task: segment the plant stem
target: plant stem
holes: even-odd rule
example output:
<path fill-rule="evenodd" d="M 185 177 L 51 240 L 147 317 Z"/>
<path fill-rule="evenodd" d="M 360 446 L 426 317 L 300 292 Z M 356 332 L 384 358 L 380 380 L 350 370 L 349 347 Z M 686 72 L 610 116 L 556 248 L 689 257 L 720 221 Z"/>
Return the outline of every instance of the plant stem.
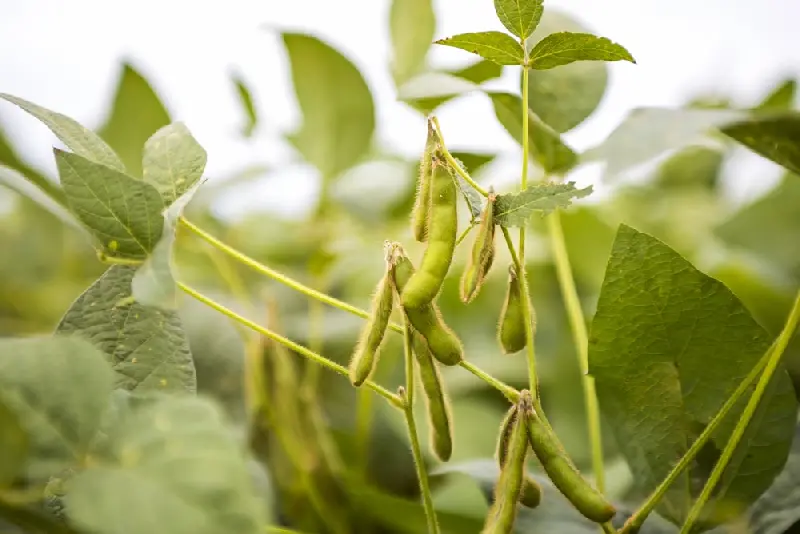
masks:
<path fill-rule="evenodd" d="M 461 235 L 459 235 L 456 241 L 455 246 L 458 247 L 470 233 L 474 226 L 474 224 L 470 224 L 469 226 L 462 231 Z"/>
<path fill-rule="evenodd" d="M 349 377 L 349 371 L 344 367 L 258 324 L 236 313 L 185 284 L 177 280 L 176 285 L 186 293 L 201 302 L 216 310 L 231 319 L 257 332 L 314 362 L 345 377 Z M 365 381 L 364 385 L 386 399 L 395 407 L 403 409 L 404 405 L 402 399 L 381 386 L 371 381 Z"/>
<path fill-rule="evenodd" d="M 603 493 L 605 488 L 604 477 L 604 465 L 600 419 L 600 414 L 594 379 L 589 373 L 588 344 L 588 334 L 584 317 L 573 276 L 560 221 L 560 215 L 557 210 L 546 218 L 548 231 L 551 241 L 557 275 L 564 302 L 569 319 L 581 371 L 588 430 L 592 454 L 592 464 L 598 491 Z"/>
<path fill-rule="evenodd" d="M 605 534 L 619 534 L 617 530 L 616 530 L 613 525 L 610 521 L 605 523 L 601 524 L 601 527 L 604 533 Z"/>
<path fill-rule="evenodd" d="M 686 520 L 681 530 L 681 534 L 688 534 L 693 527 L 730 461 L 743 436 L 746 431 L 781 360 L 785 350 L 794 333 L 800 318 L 800 292 L 798 292 L 789 316 L 783 329 L 776 340 L 774 349 L 767 351 L 769 355 L 765 368 L 749 400 L 720 457 L 694 505 L 690 510 Z"/>
<path fill-rule="evenodd" d="M 619 534 L 634 534 L 639 530 L 649 515 L 655 508 L 666 493 L 669 488 L 692 461 L 709 440 L 730 411 L 737 403 L 758 377 L 766 364 L 772 352 L 768 350 L 760 359 L 723 405 L 667 476 L 651 494 L 644 503 L 627 521 L 621 530 Z"/>
<path fill-rule="evenodd" d="M 406 319 L 404 319 L 405 324 L 404 341 L 404 352 L 406 377 L 405 388 L 401 393 L 404 403 L 404 411 L 411 445 L 412 453 L 417 472 L 418 478 L 429 534 L 439 534 L 439 527 L 434 507 L 427 474 L 416 427 L 414 415 L 414 389 L 415 384 L 414 365 L 412 350 L 411 331 Z"/>
<path fill-rule="evenodd" d="M 488 191 L 483 188 L 472 179 L 471 177 L 454 158 L 447 148 L 443 137 L 442 130 L 438 121 L 438 118 L 433 117 L 433 121 L 435 125 L 441 141 L 441 147 L 440 147 L 445 158 L 461 177 L 480 194 L 485 197 L 488 197 Z"/>

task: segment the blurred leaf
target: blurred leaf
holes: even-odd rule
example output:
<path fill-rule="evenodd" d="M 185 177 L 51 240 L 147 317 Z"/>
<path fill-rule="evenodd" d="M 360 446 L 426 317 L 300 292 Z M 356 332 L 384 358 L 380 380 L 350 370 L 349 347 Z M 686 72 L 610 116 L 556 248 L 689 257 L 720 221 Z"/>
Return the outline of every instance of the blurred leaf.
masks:
<path fill-rule="evenodd" d="M 582 282 L 590 285 L 593 291 L 599 291 L 603 278 L 605 268 L 614 238 L 615 229 L 602 219 L 595 208 L 587 206 L 582 206 L 559 213 L 565 238 L 565 244 L 576 278 Z"/>
<path fill-rule="evenodd" d="M 83 157 L 119 171 L 125 171 L 125 167 L 120 159 L 108 145 L 98 136 L 93 132 L 67 116 L 49 110 L 20 98 L 4 93 L 0 93 L 1 98 L 16 105 L 36 118 L 46 125 L 66 147 Z"/>
<path fill-rule="evenodd" d="M 668 188 L 673 187 L 699 187 L 711 189 L 715 186 L 721 173 L 724 156 L 722 147 L 716 147 L 697 145 L 693 145 L 680 150 L 667 159 L 657 170 L 655 181 L 660 186 Z"/>
<path fill-rule="evenodd" d="M 800 275 L 800 256 L 797 252 L 798 236 L 800 232 L 800 181 L 796 176 L 787 175 L 777 187 L 765 196 L 742 208 L 729 219 L 716 228 L 715 233 L 730 246 L 747 250 L 761 257 L 791 274 Z"/>
<path fill-rule="evenodd" d="M 649 492 L 660 482 L 751 369 L 770 346 L 770 336 L 754 321 L 745 307 L 724 285 L 705 275 L 661 242 L 622 224 L 617 233 L 593 323 L 589 342 L 590 372 L 595 377 L 600 404 L 641 490 Z M 726 521 L 750 504 L 768 487 L 785 462 L 795 422 L 796 404 L 789 376 L 783 371 L 776 377 L 716 495 L 706 510 L 715 514 L 705 520 L 712 522 Z M 676 522 L 683 520 L 692 500 L 725 444 L 745 404 L 736 406 L 713 438 L 707 454 L 701 454 L 690 468 L 668 492 L 662 506 L 665 515 Z"/>
<path fill-rule="evenodd" d="M 574 199 L 585 197 L 592 193 L 592 185 L 582 189 L 576 189 L 573 181 L 565 183 L 545 183 L 533 185 L 521 192 L 498 195 L 495 206 L 494 219 L 497 225 L 508 227 L 521 227 L 527 225 L 532 214 L 538 210 L 543 216 L 559 208 L 564 209 L 570 206 Z"/>
<path fill-rule="evenodd" d="M 325 179 L 332 179 L 359 161 L 369 150 L 375 126 L 375 113 L 372 95 L 364 79 L 356 67 L 346 58 L 332 47 L 313 37 L 294 33 L 284 33 L 283 38 L 291 66 L 292 79 L 304 122 L 302 128 L 290 136 L 290 140 L 307 161 L 315 166 Z"/>
<path fill-rule="evenodd" d="M 529 82 L 528 104 L 530 109 L 557 132 L 562 133 L 574 128 L 592 114 L 603 98 L 608 80 L 608 67 L 605 62 L 587 61 L 564 65 L 556 69 L 542 70 L 531 70 L 528 76 Z M 561 31 L 586 32 L 585 28 L 568 15 L 552 9 L 548 9 L 537 29 L 528 41 L 531 46 L 546 35 Z"/>
<path fill-rule="evenodd" d="M 800 429 L 796 429 L 793 443 L 788 460 L 784 468 L 776 478 L 771 486 L 756 502 L 751 509 L 749 515 L 749 523 L 752 534 L 780 534 L 792 532 L 791 527 L 800 521 Z"/>
<path fill-rule="evenodd" d="M 136 302 L 131 295 L 131 283 L 137 267 L 116 265 L 110 268 L 78 298 L 64 316 L 57 328 L 57 332 L 81 335 L 103 351 L 116 374 L 116 387 L 132 391 L 163 391 L 194 392 L 196 388 L 195 368 L 181 321 L 175 312 L 162 310 Z"/>
<path fill-rule="evenodd" d="M 481 168 L 490 163 L 498 156 L 495 154 L 469 152 L 455 151 L 450 150 L 451 154 L 455 159 L 463 164 L 464 168 L 468 170 L 469 173 L 474 174 L 478 172 Z"/>
<path fill-rule="evenodd" d="M 437 107 L 451 99 L 478 89 L 477 85 L 463 78 L 440 72 L 428 72 L 415 77 L 398 88 L 397 98 L 424 114 L 429 114 Z"/>
<path fill-rule="evenodd" d="M 38 196 L 43 193 L 53 201 L 62 206 L 66 206 L 66 200 L 63 192 L 58 184 L 29 166 L 21 160 L 10 145 L 0 126 L 0 166 L 8 167 L 16 171 L 23 177 L 41 191 L 36 193 L 26 194 L 28 193 L 21 193 L 32 198 L 34 194 Z M 21 192 L 16 186 L 8 185 L 14 189 Z M 0 183 L 4 183 L 1 177 Z"/>
<path fill-rule="evenodd" d="M 435 14 L 431 0 L 392 0 L 389 21 L 392 45 L 392 59 L 391 68 L 394 81 L 396 86 L 400 86 L 424 69 L 427 53 L 434 38 L 436 23 Z"/>
<path fill-rule="evenodd" d="M 54 149 L 59 175 L 72 212 L 85 224 L 101 246 L 103 253 L 112 258 L 143 259 L 147 257 L 161 236 L 163 224 L 162 212 L 164 204 L 157 190 L 147 183 L 75 154 Z"/>
<path fill-rule="evenodd" d="M 9 486 L 24 468 L 28 454 L 29 444 L 29 438 L 18 415 L 7 406 L 0 397 L 0 450 L 2 454 L 0 458 L 0 489 Z"/>
<path fill-rule="evenodd" d="M 514 35 L 519 38 L 524 40 L 536 29 L 542 16 L 543 10 L 543 0 L 495 0 L 494 3 L 496 14 L 503 25 Z"/>
<path fill-rule="evenodd" d="M 250 90 L 239 76 L 234 76 L 233 81 L 236 87 L 239 102 L 245 114 L 247 120 L 241 132 L 245 138 L 251 137 L 258 123 L 258 116 L 252 95 Z"/>
<path fill-rule="evenodd" d="M 446 71 L 446 73 L 471 82 L 476 84 L 480 84 L 489 80 L 499 78 L 502 74 L 503 69 L 501 65 L 487 60 L 481 60 L 464 68 L 452 71 Z"/>
<path fill-rule="evenodd" d="M 18 339 L 8 338 L 0 340 L 0 401 L 15 414 L 19 422 L 24 426 L 30 442 L 28 473 L 30 477 L 45 479 L 63 469 L 81 462 L 99 425 L 112 388 L 112 375 L 101 354 L 85 341 L 73 338 L 56 337 Z M 3 448 L 3 455 L 9 453 Z"/>
<path fill-rule="evenodd" d="M 10 167 L 0 164 L 0 184 L 7 187 L 12 190 L 29 199 L 65 223 L 82 232 L 85 231 L 84 227 L 80 224 L 69 210 L 62 204 L 14 169 Z"/>
<path fill-rule="evenodd" d="M 528 64 L 531 69 L 544 70 L 579 61 L 628 61 L 632 63 L 637 63 L 624 47 L 605 38 L 586 33 L 564 32 L 558 32 L 546 36 L 533 47 L 529 54 Z"/>
<path fill-rule="evenodd" d="M 178 122 L 165 126 L 160 129 L 147 140 L 144 146 L 143 165 L 143 174 L 144 180 L 154 186 L 162 196 L 165 206 L 168 206 L 194 186 L 203 174 L 207 160 L 206 152 L 183 123 Z"/>
<path fill-rule="evenodd" d="M 115 430 L 112 436 L 113 452 L 102 464 L 83 471 L 67 483 L 66 510 L 71 520 L 82 527 L 93 531 L 112 534 L 148 534 L 152 532 L 168 532 L 176 534 L 213 534 L 219 532 L 255 533 L 262 532 L 264 520 L 240 446 L 231 434 L 217 407 L 206 400 L 192 397 L 166 396 L 134 409 Z"/>
<path fill-rule="evenodd" d="M 722 132 L 758 154 L 780 165 L 794 173 L 800 174 L 800 113 L 796 112 L 748 119 L 721 127 Z"/>
<path fill-rule="evenodd" d="M 460 34 L 435 41 L 436 44 L 458 48 L 480 56 L 483 58 L 501 65 L 522 65 L 525 59 L 523 50 L 521 45 L 507 34 L 496 31 L 488 31 L 484 32 Z"/>
<path fill-rule="evenodd" d="M 101 138 L 118 154 L 129 174 L 138 177 L 142 176 L 142 148 L 148 138 L 160 128 L 170 123 L 170 115 L 148 81 L 128 63 L 124 63 L 118 81 L 110 113 L 105 123 L 98 131 Z"/>
<path fill-rule="evenodd" d="M 755 109 L 761 111 L 783 111 L 793 109 L 797 90 L 797 82 L 792 79 L 788 79 L 779 85 L 764 98 L 764 99 Z"/>
<path fill-rule="evenodd" d="M 546 124 L 534 113 L 529 108 L 528 112 L 529 130 L 529 147 L 531 155 L 547 174 L 564 174 L 577 164 L 578 157 L 572 149 L 560 138 L 559 134 Z M 520 144 L 522 139 L 522 103 L 520 97 L 509 93 L 495 92 L 487 92 L 488 96 L 491 98 L 497 118 L 509 134 Z"/>

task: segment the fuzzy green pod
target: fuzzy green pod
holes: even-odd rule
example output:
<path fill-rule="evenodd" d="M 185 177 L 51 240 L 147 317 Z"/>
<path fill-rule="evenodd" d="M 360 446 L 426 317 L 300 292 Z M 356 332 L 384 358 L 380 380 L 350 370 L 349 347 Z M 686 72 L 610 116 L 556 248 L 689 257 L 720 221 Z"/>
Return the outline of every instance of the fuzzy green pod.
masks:
<path fill-rule="evenodd" d="M 509 442 L 517 417 L 517 409 L 516 405 L 512 405 L 505 417 L 500 430 L 496 451 L 496 457 L 501 471 L 505 465 L 508 452 Z M 538 482 L 525 473 L 524 477 L 523 484 L 519 499 L 519 503 L 529 508 L 535 508 L 540 504 L 542 495 L 542 489 Z"/>
<path fill-rule="evenodd" d="M 567 455 L 557 436 L 541 420 L 533 409 L 532 405 L 528 405 L 526 413 L 528 439 L 531 446 L 553 484 L 573 505 L 578 511 L 588 519 L 601 524 L 611 520 L 616 512 L 615 508 L 592 486 L 583 478 Z M 520 395 L 530 398 L 530 392 L 524 390 Z"/>
<path fill-rule="evenodd" d="M 432 156 L 438 144 L 438 137 L 436 133 L 432 119 L 429 118 L 427 122 L 428 130 L 426 142 L 422 158 L 421 157 L 415 202 L 412 212 L 412 229 L 415 239 L 420 242 L 424 242 L 427 240 L 428 228 L 428 222 L 431 200 Z"/>
<path fill-rule="evenodd" d="M 417 331 L 412 331 L 412 346 L 424 391 L 426 396 L 432 449 L 433 453 L 442 461 L 448 461 L 452 455 L 453 445 L 452 419 L 448 400 L 445 394 L 441 376 L 425 340 Z"/>
<path fill-rule="evenodd" d="M 518 352 L 526 346 L 526 334 L 524 312 L 525 301 L 523 299 L 520 280 L 513 264 L 509 266 L 507 290 L 498 325 L 498 340 L 504 352 L 510 354 Z M 533 328 L 535 332 L 535 314 L 532 318 Z"/>
<path fill-rule="evenodd" d="M 393 289 L 388 270 L 380 281 L 373 297 L 369 318 L 363 329 L 349 366 L 349 376 L 353 386 L 360 386 L 369 377 L 375 365 L 376 359 L 388 325 L 393 305 Z"/>
<path fill-rule="evenodd" d="M 432 156 L 431 200 L 428 224 L 427 246 L 418 270 L 414 274 L 405 286 L 401 296 L 403 308 L 422 308 L 433 301 L 439 292 L 452 262 L 457 235 L 457 196 L 456 185 L 447 163 L 438 152 Z"/>
<path fill-rule="evenodd" d="M 451 366 L 460 363 L 463 359 L 463 348 L 460 341 L 453 331 L 446 326 L 441 317 L 441 313 L 435 303 L 429 303 L 417 308 L 404 308 L 405 314 L 412 326 L 426 341 L 433 357 L 442 364 Z M 395 243 L 391 245 L 391 269 L 393 284 L 398 295 L 402 295 L 410 279 L 414 274 L 414 268 L 400 245 Z"/>
<path fill-rule="evenodd" d="M 493 262 L 495 254 L 495 236 L 494 209 L 496 195 L 490 193 L 485 207 L 481 216 L 481 220 L 468 263 L 462 275 L 460 296 L 463 303 L 469 303 L 476 297 Z"/>

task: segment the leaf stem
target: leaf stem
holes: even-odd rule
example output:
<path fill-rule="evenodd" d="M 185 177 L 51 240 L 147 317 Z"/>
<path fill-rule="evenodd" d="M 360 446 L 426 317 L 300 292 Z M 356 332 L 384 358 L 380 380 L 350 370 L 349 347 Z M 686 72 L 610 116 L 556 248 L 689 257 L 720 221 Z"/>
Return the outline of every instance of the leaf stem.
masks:
<path fill-rule="evenodd" d="M 183 283 L 177 280 L 176 285 L 183 291 L 197 300 L 216 310 L 231 319 L 255 331 L 316 363 L 345 377 L 349 377 L 349 373 L 346 368 L 262 326 L 238 314 Z M 386 399 L 395 407 L 403 409 L 404 405 L 402 399 L 381 386 L 371 381 L 367 381 L 363 384 Z"/>
<path fill-rule="evenodd" d="M 438 121 L 438 118 L 434 117 L 432 119 L 436 127 L 441 143 L 441 147 L 440 147 L 445 158 L 461 177 L 480 194 L 485 197 L 488 197 L 488 191 L 483 188 L 472 179 L 472 178 L 454 158 L 447 148 L 443 137 L 442 130 Z"/>
<path fill-rule="evenodd" d="M 775 342 L 774 349 L 766 351 L 769 355 L 764 371 L 756 385 L 750 398 L 720 457 L 694 505 L 690 510 L 686 520 L 681 530 L 681 534 L 688 534 L 695 524 L 731 459 L 749 425 L 778 366 L 781 361 L 785 350 L 794 333 L 800 318 L 800 290 L 797 295 L 785 325 Z"/>
<path fill-rule="evenodd" d="M 550 236 L 558 279 L 570 323 L 582 375 L 582 381 L 589 437 L 590 441 L 593 467 L 597 488 L 602 494 L 605 490 L 604 469 L 600 414 L 594 379 L 589 373 L 588 344 L 588 332 L 574 281 L 558 210 L 546 217 L 548 232 Z"/>

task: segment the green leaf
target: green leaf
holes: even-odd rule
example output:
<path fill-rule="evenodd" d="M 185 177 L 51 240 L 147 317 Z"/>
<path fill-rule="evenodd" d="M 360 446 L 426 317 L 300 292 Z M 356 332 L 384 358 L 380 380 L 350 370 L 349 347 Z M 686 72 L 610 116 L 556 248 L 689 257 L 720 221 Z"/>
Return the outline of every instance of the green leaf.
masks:
<path fill-rule="evenodd" d="M 183 123 L 178 122 L 163 127 L 147 140 L 144 146 L 143 165 L 143 174 L 144 180 L 154 186 L 162 196 L 165 207 L 170 205 L 195 185 L 202 175 L 207 161 L 207 153 L 195 139 Z"/>
<path fill-rule="evenodd" d="M 523 227 L 528 223 L 532 214 L 537 211 L 545 215 L 557 209 L 564 209 L 570 206 L 574 199 L 585 197 L 592 193 L 592 185 L 580 190 L 576 188 L 574 182 L 565 183 L 546 183 L 533 185 L 521 192 L 498 195 L 495 206 L 494 217 L 496 224 L 505 227 Z"/>
<path fill-rule="evenodd" d="M 0 458 L 0 489 L 9 486 L 24 468 L 27 459 L 29 447 L 29 438 L 23 425 L 17 414 L 13 411 L 0 399 L 0 449 L 1 453 Z"/>
<path fill-rule="evenodd" d="M 558 32 L 546 36 L 534 46 L 529 55 L 528 64 L 531 69 L 544 70 L 579 61 L 619 61 L 623 60 L 636 63 L 634 59 L 624 47 L 605 38 L 586 33 Z"/>
<path fill-rule="evenodd" d="M 784 468 L 767 491 L 758 499 L 749 512 L 749 520 L 750 532 L 761 534 L 782 534 L 791 532 L 792 528 L 800 519 L 800 429 L 796 429 L 790 455 Z"/>
<path fill-rule="evenodd" d="M 788 79 L 779 85 L 764 98 L 763 100 L 755 109 L 759 111 L 784 111 L 793 109 L 797 91 L 797 82 L 793 79 Z"/>
<path fill-rule="evenodd" d="M 392 56 L 391 69 L 395 84 L 398 87 L 419 73 L 424 69 L 426 57 L 435 33 L 436 21 L 432 0 L 392 0 L 389 23 L 392 46 Z"/>
<path fill-rule="evenodd" d="M 599 105 L 604 95 L 608 80 L 608 66 L 605 62 L 585 61 L 562 66 L 556 69 L 542 70 L 530 70 L 528 74 L 528 104 L 530 109 L 557 132 L 562 133 L 574 128 L 590 116 Z M 552 9 L 548 9 L 537 29 L 528 40 L 531 45 L 546 35 L 562 31 L 587 32 L 585 28 L 568 15 Z"/>
<path fill-rule="evenodd" d="M 83 460 L 99 425 L 112 388 L 112 375 L 99 352 L 84 340 L 64 337 L 8 339 L 0 339 L 0 401 L 15 414 L 27 433 L 30 449 L 27 471 L 30 477 L 44 479 Z"/>
<path fill-rule="evenodd" d="M 246 138 L 252 137 L 259 120 L 252 94 L 250 90 L 245 83 L 242 78 L 238 76 L 234 76 L 233 81 L 235 85 L 239 102 L 245 114 L 246 122 L 242 129 L 242 135 Z"/>
<path fill-rule="evenodd" d="M 160 128 L 170 123 L 170 116 L 164 105 L 147 80 L 128 63 L 124 63 L 117 84 L 115 94 L 109 115 L 105 123 L 98 131 L 101 138 L 118 154 L 129 174 L 138 177 L 142 176 L 142 148 L 146 140 Z"/>
<path fill-rule="evenodd" d="M 538 25 L 543 13 L 543 0 L 494 0 L 494 5 L 497 16 L 503 25 L 514 35 L 522 39 L 526 39 L 531 35 Z"/>
<path fill-rule="evenodd" d="M 724 146 L 717 146 L 693 145 L 680 150 L 674 154 L 661 164 L 656 173 L 655 183 L 662 188 L 674 188 L 697 187 L 711 190 L 715 187 L 720 176 L 724 159 Z"/>
<path fill-rule="evenodd" d="M 493 79 L 499 78 L 502 74 L 503 70 L 502 66 L 490 61 L 482 59 L 466 67 L 456 70 L 444 71 L 448 74 L 466 80 L 475 84 L 480 84 Z"/>
<path fill-rule="evenodd" d="M 116 387 L 132 391 L 179 391 L 194 392 L 196 388 L 195 368 L 184 331 L 177 313 L 143 305 L 132 298 L 131 282 L 136 271 L 136 267 L 116 265 L 110 268 L 76 300 L 61 320 L 57 330 L 63 333 L 77 333 L 89 340 L 103 352 L 116 374 Z"/>
<path fill-rule="evenodd" d="M 476 33 L 466 33 L 435 41 L 436 44 L 462 49 L 480 56 L 485 59 L 501 65 L 523 65 L 525 60 L 524 51 L 521 45 L 511 37 L 504 33 L 496 31 L 487 31 Z"/>
<path fill-rule="evenodd" d="M 39 120 L 47 126 L 66 147 L 83 157 L 119 171 L 125 171 L 125 166 L 113 150 L 96 134 L 69 117 L 49 110 L 25 100 L 5 93 L 0 93 L 1 98 L 16 105 Z"/>
<path fill-rule="evenodd" d="M 3 130 L 2 125 L 0 125 L 0 165 L 8 167 L 17 172 L 57 204 L 66 207 L 66 200 L 63 192 L 58 184 L 54 181 L 32 168 L 20 159 L 18 155 L 10 144 Z"/>
<path fill-rule="evenodd" d="M 355 164 L 368 152 L 375 127 L 375 113 L 373 99 L 368 86 L 356 66 L 340 53 L 328 45 L 311 36 L 293 33 L 283 33 L 283 39 L 289 58 L 294 88 L 303 117 L 303 126 L 299 131 L 290 136 L 290 140 L 307 161 L 316 167 L 325 179 L 332 179 Z"/>
<path fill-rule="evenodd" d="M 103 463 L 82 472 L 68 482 L 65 500 L 67 516 L 77 525 L 88 530 L 110 534 L 149 534 L 153 532 L 168 532 L 172 534 L 215 534 L 221 532 L 233 532 L 247 534 L 262 532 L 264 518 L 240 447 L 216 406 L 204 399 L 178 396 L 165 396 L 132 411 L 116 429 L 112 436 L 113 452 Z"/>
<path fill-rule="evenodd" d="M 731 247 L 748 251 L 776 266 L 789 275 L 800 276 L 800 257 L 797 253 L 797 244 L 800 233 L 800 180 L 795 176 L 787 175 L 779 185 L 765 196 L 744 207 L 715 229 L 715 234 Z"/>
<path fill-rule="evenodd" d="M 600 404 L 608 422 L 641 490 L 649 493 L 661 481 L 769 347 L 771 339 L 727 287 L 699 271 L 677 253 L 654 238 L 622 224 L 616 236 L 592 326 L 589 344 L 590 373 L 595 377 Z M 783 467 L 792 437 L 797 406 L 789 376 L 783 370 L 778 373 L 722 482 L 717 498 L 706 510 L 713 509 L 712 523 L 732 518 L 761 494 Z M 744 407 L 744 401 L 734 408 L 710 443 L 667 494 L 660 510 L 673 521 L 682 522 L 692 501 L 728 439 Z"/>
<path fill-rule="evenodd" d="M 493 161 L 497 156 L 496 154 L 469 152 L 451 150 L 450 152 L 453 157 L 458 161 L 471 173 L 477 173 L 482 168 Z"/>
<path fill-rule="evenodd" d="M 75 154 L 54 149 L 59 175 L 71 210 L 81 222 L 85 224 L 98 241 L 104 254 L 111 258 L 118 258 L 139 260 L 147 257 L 161 236 L 163 224 L 162 212 L 164 205 L 160 195 L 152 185 Z"/>
<path fill-rule="evenodd" d="M 800 112 L 788 112 L 784 114 L 753 118 L 724 126 L 720 128 L 722 132 L 758 154 L 797 174 L 800 174 Z"/>
<path fill-rule="evenodd" d="M 7 166 L 0 164 L 0 185 L 5 186 L 31 200 L 47 211 L 55 216 L 63 222 L 82 232 L 86 231 L 72 213 L 64 206 L 16 170 Z"/>
<path fill-rule="evenodd" d="M 528 109 L 529 133 L 529 144 L 530 154 L 547 174 L 565 174 L 577 164 L 578 157 L 575 153 L 561 138 L 557 132 L 547 125 L 532 111 Z M 509 134 L 520 144 L 522 139 L 522 102 L 519 96 L 502 92 L 487 92 L 488 96 L 491 98 L 497 118 Z"/>
<path fill-rule="evenodd" d="M 426 115 L 430 114 L 436 108 L 455 97 L 460 96 L 478 89 L 478 85 L 467 80 L 450 74 L 439 72 L 428 72 L 415 77 L 407 82 L 398 89 L 397 96 L 398 100 L 406 103 L 415 109 Z"/>

